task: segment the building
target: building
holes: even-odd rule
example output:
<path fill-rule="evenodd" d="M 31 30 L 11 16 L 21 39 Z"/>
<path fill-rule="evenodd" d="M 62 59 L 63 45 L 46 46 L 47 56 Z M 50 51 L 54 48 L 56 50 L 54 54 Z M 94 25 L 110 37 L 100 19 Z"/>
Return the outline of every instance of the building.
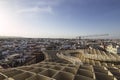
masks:
<path fill-rule="evenodd" d="M 111 53 L 118 54 L 120 53 L 120 47 L 117 45 L 114 46 L 111 44 L 107 46 L 106 50 Z"/>

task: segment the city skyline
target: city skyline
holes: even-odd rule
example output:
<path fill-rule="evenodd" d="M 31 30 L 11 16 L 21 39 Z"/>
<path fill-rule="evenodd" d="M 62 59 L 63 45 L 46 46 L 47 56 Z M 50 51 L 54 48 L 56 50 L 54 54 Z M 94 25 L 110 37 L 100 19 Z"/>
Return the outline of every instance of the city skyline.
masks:
<path fill-rule="evenodd" d="M 85 35 L 102 34 L 106 34 L 106 33 L 110 34 L 112 38 L 119 38 L 120 32 L 119 34 L 120 24 L 120 1 L 118 0 L 90 0 L 92 1 L 86 0 L 75 0 L 77 1 L 69 0 L 23 0 L 0 0 L 0 36 L 18 36 L 22 37 L 45 38 L 75 38 L 76 36 Z"/>

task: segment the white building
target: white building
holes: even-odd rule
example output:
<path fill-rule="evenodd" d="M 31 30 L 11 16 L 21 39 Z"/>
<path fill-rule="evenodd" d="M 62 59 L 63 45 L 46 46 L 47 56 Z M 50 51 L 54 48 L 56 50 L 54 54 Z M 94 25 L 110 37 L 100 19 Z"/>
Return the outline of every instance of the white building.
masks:
<path fill-rule="evenodd" d="M 108 45 L 106 50 L 111 53 L 118 54 L 120 53 L 120 48 L 117 44 L 114 48 L 113 45 Z"/>

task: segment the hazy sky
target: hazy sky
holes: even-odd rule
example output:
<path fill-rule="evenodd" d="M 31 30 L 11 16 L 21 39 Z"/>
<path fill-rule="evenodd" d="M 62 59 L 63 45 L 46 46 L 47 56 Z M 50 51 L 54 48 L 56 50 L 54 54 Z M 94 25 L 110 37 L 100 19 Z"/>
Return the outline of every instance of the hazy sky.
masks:
<path fill-rule="evenodd" d="M 16 36 L 35 37 L 65 37 L 69 38 L 78 36 L 79 35 L 85 35 L 100 34 L 104 34 L 106 33 L 114 35 L 119 35 L 120 33 L 120 0 L 0 0 L 0 36 Z"/>

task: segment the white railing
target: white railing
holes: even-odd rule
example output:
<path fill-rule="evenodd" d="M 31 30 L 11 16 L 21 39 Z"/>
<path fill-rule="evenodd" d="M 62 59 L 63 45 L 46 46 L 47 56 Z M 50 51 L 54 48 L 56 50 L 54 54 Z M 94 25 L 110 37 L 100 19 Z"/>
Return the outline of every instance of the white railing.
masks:
<path fill-rule="evenodd" d="M 74 65 L 79 64 L 83 64 L 81 60 L 78 58 L 71 56 L 64 55 L 63 53 L 57 53 L 56 55 L 60 58 L 61 58 L 70 62 L 74 64 Z"/>

